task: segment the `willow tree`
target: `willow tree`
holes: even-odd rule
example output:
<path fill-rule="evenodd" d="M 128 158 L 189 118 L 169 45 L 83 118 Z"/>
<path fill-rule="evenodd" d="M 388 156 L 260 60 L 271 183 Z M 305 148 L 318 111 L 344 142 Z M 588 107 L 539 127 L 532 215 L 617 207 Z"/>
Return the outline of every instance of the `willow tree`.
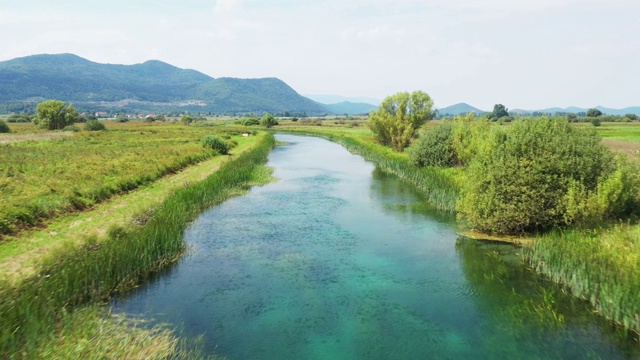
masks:
<path fill-rule="evenodd" d="M 389 96 L 383 100 L 377 111 L 372 111 L 368 123 L 370 128 L 374 134 L 376 139 L 380 144 L 390 146 L 395 150 L 401 152 L 407 147 L 415 136 L 419 128 L 426 122 L 434 117 L 435 113 L 432 109 L 433 105 L 433 101 L 428 94 L 421 91 L 415 91 L 411 93 L 402 92 Z"/>
<path fill-rule="evenodd" d="M 46 129 L 53 130 L 63 129 L 65 127 L 72 124 L 78 120 L 79 115 L 73 105 L 67 105 L 63 102 L 58 100 L 49 100 L 38 104 L 36 108 L 37 114 L 33 121 L 38 126 Z"/>

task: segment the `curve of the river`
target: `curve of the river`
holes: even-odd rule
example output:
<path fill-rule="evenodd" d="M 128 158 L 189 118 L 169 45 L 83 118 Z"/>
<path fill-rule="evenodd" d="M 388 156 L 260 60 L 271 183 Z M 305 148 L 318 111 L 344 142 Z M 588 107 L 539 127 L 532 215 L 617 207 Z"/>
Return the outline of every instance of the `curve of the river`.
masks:
<path fill-rule="evenodd" d="M 640 354 L 634 339 L 594 315 L 586 303 L 572 298 L 525 267 L 515 246 L 460 239 L 456 234 L 454 219 L 430 211 L 417 191 L 395 177 L 376 170 L 374 166 L 336 144 L 318 138 L 282 135 L 276 137 L 289 144 L 273 150 L 269 162 L 278 181 L 251 190 L 247 195 L 234 198 L 203 213 L 184 233 L 191 250 L 178 264 L 133 293 L 112 302 L 115 311 L 145 316 L 182 327 L 187 336 L 204 335 L 206 350 L 233 359 L 521 359 L 636 358 Z"/>

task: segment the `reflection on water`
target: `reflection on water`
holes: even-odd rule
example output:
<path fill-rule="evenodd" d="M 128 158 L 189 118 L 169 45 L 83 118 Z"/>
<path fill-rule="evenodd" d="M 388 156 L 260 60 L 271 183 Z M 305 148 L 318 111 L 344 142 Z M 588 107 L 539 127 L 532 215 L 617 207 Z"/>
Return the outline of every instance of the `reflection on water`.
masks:
<path fill-rule="evenodd" d="M 373 166 L 335 144 L 320 139 L 291 136 L 277 136 L 290 145 L 275 149 L 269 160 L 279 181 L 253 190 L 248 195 L 228 201 L 202 214 L 184 234 L 193 250 L 173 270 L 125 298 L 113 302 L 116 311 L 143 315 L 182 326 L 188 335 L 205 334 L 207 350 L 234 359 L 404 359 L 445 358 L 449 359 L 538 358 L 628 358 L 638 355 L 631 341 L 612 331 L 581 302 L 572 299 L 522 266 L 516 247 L 458 239 L 452 217 L 431 212 L 414 189 L 395 178 L 375 170 Z"/>

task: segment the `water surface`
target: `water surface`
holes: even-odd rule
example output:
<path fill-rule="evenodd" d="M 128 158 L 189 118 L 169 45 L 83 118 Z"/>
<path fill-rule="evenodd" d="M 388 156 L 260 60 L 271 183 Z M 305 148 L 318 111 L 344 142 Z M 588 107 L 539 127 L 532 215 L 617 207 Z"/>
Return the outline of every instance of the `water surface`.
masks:
<path fill-rule="evenodd" d="M 187 335 L 205 334 L 206 350 L 235 359 L 463 359 L 632 358 L 640 355 L 633 339 L 614 329 L 594 314 L 584 302 L 573 299 L 524 267 L 516 247 L 457 238 L 454 218 L 430 211 L 417 190 L 332 143 L 318 138 L 277 135 L 289 145 L 276 148 L 268 161 L 279 181 L 253 189 L 245 196 L 234 198 L 203 213 L 187 230 L 184 237 L 192 250 L 175 267 L 136 292 L 113 303 L 116 310 L 182 326 Z"/>

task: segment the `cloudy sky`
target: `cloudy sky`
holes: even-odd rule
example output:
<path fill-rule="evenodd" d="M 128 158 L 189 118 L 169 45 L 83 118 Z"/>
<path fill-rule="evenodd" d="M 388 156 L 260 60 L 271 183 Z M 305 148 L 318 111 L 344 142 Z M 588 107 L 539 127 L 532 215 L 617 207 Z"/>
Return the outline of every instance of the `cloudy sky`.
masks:
<path fill-rule="evenodd" d="M 157 59 L 184 68 L 195 69 L 214 77 L 279 77 L 302 94 L 332 94 L 381 98 L 399 91 L 424 90 L 433 97 L 438 108 L 464 101 L 482 109 L 491 109 L 495 103 L 502 103 L 510 109 L 600 105 L 617 108 L 640 105 L 640 0 L 244 0 L 116 0 L 104 1 L 82 0 L 35 1 L 0 0 L 0 60 L 42 53 L 73 53 L 93 61 L 104 63 L 131 64 Z"/>

